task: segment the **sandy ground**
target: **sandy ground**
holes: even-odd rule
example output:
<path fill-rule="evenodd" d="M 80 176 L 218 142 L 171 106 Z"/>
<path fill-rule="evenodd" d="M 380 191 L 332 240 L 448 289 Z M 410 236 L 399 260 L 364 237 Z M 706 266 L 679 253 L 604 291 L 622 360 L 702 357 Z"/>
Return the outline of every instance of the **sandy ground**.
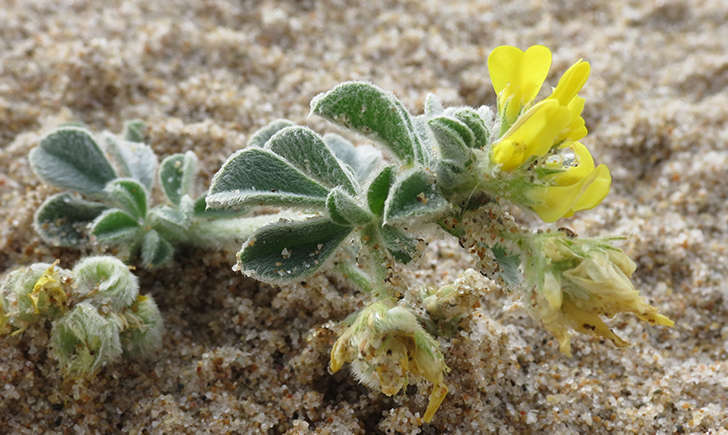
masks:
<path fill-rule="evenodd" d="M 454 1 L 363 2 L 353 1 L 114 1 L 0 0 L 0 269 L 58 258 L 69 268 L 81 253 L 45 246 L 31 230 L 32 212 L 52 192 L 29 172 L 26 155 L 46 130 L 66 120 L 81 120 L 95 129 L 119 130 L 124 119 L 143 118 L 150 124 L 150 143 L 161 155 L 191 149 L 201 156 L 205 179 L 257 128 L 275 118 L 286 117 L 323 131 L 327 124 L 307 117 L 310 98 L 346 79 L 366 79 L 395 92 L 413 112 L 420 112 L 427 92 L 439 94 L 447 104 L 494 104 L 484 60 L 493 46 L 545 44 L 555 52 L 550 84 L 578 57 L 591 61 L 592 75 L 585 89 L 588 144 L 598 161 L 609 164 L 614 177 L 612 192 L 600 207 L 564 222 L 582 235 L 626 234 L 625 249 L 638 263 L 637 282 L 651 302 L 678 323 L 672 330 L 646 326 L 627 316 L 611 321 L 634 346 L 622 350 L 590 336 L 575 338 L 573 359 L 561 356 L 553 339 L 521 310 L 508 308 L 508 296 L 478 274 L 471 279 L 482 294 L 482 304 L 455 339 L 441 342 L 451 371 L 447 379 L 451 391 L 431 425 L 416 425 L 426 405 L 427 385 L 418 384 L 392 399 L 362 387 L 344 370 L 332 376 L 325 371 L 335 323 L 363 304 L 363 296 L 323 275 L 296 286 L 277 288 L 259 285 L 231 271 L 231 254 L 182 251 L 174 268 L 139 273 L 143 290 L 155 296 L 167 323 L 165 347 L 152 362 L 123 362 L 107 368 L 90 384 L 64 384 L 46 350 L 48 328 L 30 331 L 19 341 L 0 341 L 0 433 L 65 432 L 238 433 L 487 432 L 650 432 L 728 432 L 728 300 L 726 248 L 728 240 L 728 7 L 724 0 L 502 2 Z M 412 277 L 420 288 L 447 283 L 472 262 L 452 240 L 432 244 Z"/>

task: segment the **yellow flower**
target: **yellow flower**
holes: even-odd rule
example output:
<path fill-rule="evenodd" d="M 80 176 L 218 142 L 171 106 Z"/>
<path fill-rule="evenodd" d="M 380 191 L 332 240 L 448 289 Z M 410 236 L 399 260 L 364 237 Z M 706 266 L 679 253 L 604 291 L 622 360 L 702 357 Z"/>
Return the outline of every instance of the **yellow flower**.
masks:
<path fill-rule="evenodd" d="M 580 60 L 570 67 L 561 78 L 550 96 L 522 113 L 536 96 L 548 72 L 551 56 L 547 48 L 542 46 L 533 46 L 524 52 L 514 47 L 502 46 L 495 49 L 489 57 L 488 62 L 492 82 L 498 97 L 498 108 L 504 126 L 511 126 L 492 148 L 492 161 L 500 165 L 502 170 L 511 171 L 519 167 L 534 157 L 541 157 L 550 151 L 552 147 L 566 141 L 576 141 L 588 134 L 582 116 L 585 100 L 577 95 L 589 77 L 590 67 L 588 62 Z"/>
<path fill-rule="evenodd" d="M 528 48 L 525 52 L 513 46 L 499 46 L 492 51 L 488 58 L 488 68 L 492 84 L 498 97 L 498 110 L 508 124 L 513 123 L 520 113 L 537 95 L 548 73 L 551 62 L 551 52 L 546 46 L 536 45 Z"/>
<path fill-rule="evenodd" d="M 585 146 L 577 141 L 562 145 L 561 149 L 570 148 L 573 152 L 573 166 L 566 162 L 569 166 L 562 172 L 548 176 L 545 181 L 551 185 L 536 186 L 527 192 L 527 196 L 531 202 L 530 207 L 535 212 L 546 222 L 553 222 L 563 217 L 570 217 L 577 211 L 591 209 L 600 203 L 606 196 L 609 191 L 611 180 L 611 176 L 607 167 L 602 164 L 595 168 L 593 159 Z M 564 164 L 563 162 L 547 163 L 543 166 L 547 167 Z"/>
<path fill-rule="evenodd" d="M 561 352 L 570 356 L 571 351 L 570 338 L 571 330 L 607 338 L 619 347 L 630 344 L 616 335 L 602 319 L 601 316 L 612 317 L 618 313 L 632 313 L 644 321 L 665 326 L 673 326 L 674 322 L 657 311 L 634 287 L 630 279 L 636 267 L 633 261 L 620 250 L 607 245 L 602 241 L 585 239 L 569 240 L 559 233 L 546 233 L 541 236 L 543 242 L 541 251 L 546 258 L 546 263 L 571 263 L 575 266 L 563 271 L 549 266 L 539 274 L 535 272 L 534 276 L 542 276 L 542 280 L 533 296 L 532 303 L 536 314 L 542 321 L 545 328 L 555 336 L 559 343 Z"/>

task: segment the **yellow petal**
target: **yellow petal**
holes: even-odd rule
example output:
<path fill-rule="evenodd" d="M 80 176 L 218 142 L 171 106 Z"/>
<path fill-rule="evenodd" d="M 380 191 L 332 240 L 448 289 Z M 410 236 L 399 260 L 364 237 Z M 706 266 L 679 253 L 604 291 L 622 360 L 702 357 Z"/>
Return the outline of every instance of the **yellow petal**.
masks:
<path fill-rule="evenodd" d="M 586 136 L 587 132 L 584 119 L 580 116 L 584 108 L 585 100 L 583 97 L 575 96 L 567 106 L 571 117 L 571 123 L 568 131 L 564 139 L 567 140 L 576 141 Z"/>
<path fill-rule="evenodd" d="M 568 105 L 581 89 L 586 82 L 588 78 L 590 70 L 590 66 L 588 62 L 579 60 L 564 73 L 550 97 L 559 101 L 563 105 Z"/>
<path fill-rule="evenodd" d="M 524 52 L 514 46 L 500 46 L 493 50 L 488 58 L 488 67 L 491 80 L 495 91 L 498 96 L 498 111 L 505 114 L 507 123 L 512 123 L 523 108 L 529 104 L 537 95 L 548 73 L 551 62 L 551 53 L 548 47 L 537 45 L 530 47 Z"/>
<path fill-rule="evenodd" d="M 594 178 L 585 188 L 582 194 L 580 195 L 572 208 L 573 212 L 577 211 L 590 209 L 596 206 L 605 198 L 609 191 L 611 182 L 611 175 L 606 165 L 600 164 L 595 170 Z"/>
<path fill-rule="evenodd" d="M 537 95 L 541 88 L 550 68 L 551 62 L 551 52 L 547 47 L 539 45 L 535 45 L 528 48 L 523 55 L 519 71 L 520 75 L 519 79 L 521 91 L 521 105 L 524 106 L 531 102 Z"/>
<path fill-rule="evenodd" d="M 559 105 L 556 100 L 544 100 L 531 108 L 519 118 L 517 122 L 506 132 L 501 141 L 494 145 L 493 152 L 493 159 L 496 163 L 501 164 L 504 171 L 511 171 L 532 157 L 545 155 L 554 144 L 557 137 L 571 121 L 567 108 Z"/>
<path fill-rule="evenodd" d="M 578 182 L 589 175 L 595 168 L 593 159 L 587 148 L 582 144 L 578 142 L 570 142 L 561 146 L 560 149 L 571 148 L 575 155 L 576 165 L 570 167 L 562 173 L 555 175 L 553 178 L 554 183 L 561 186 L 570 185 Z"/>

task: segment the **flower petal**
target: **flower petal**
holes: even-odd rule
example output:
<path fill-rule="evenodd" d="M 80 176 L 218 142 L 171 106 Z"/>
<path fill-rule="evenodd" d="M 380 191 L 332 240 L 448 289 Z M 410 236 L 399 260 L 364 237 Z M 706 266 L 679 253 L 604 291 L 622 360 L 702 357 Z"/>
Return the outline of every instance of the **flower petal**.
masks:
<path fill-rule="evenodd" d="M 568 105 L 581 89 L 587 81 L 589 75 L 590 69 L 589 63 L 581 60 L 579 60 L 564 73 L 550 97 L 556 99 L 563 105 Z"/>

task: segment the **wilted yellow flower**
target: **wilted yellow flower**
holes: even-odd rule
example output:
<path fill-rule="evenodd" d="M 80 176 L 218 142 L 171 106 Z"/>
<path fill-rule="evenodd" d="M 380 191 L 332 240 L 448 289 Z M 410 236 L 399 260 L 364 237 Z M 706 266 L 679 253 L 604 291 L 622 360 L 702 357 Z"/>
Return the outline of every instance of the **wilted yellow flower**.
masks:
<path fill-rule="evenodd" d="M 513 46 L 499 46 L 492 51 L 488 58 L 488 68 L 492 84 L 498 97 L 498 111 L 508 124 L 513 123 L 523 108 L 527 107 L 530 102 L 536 97 L 548 73 L 551 63 L 551 52 L 546 46 L 536 45 L 528 48 L 525 52 Z"/>
<path fill-rule="evenodd" d="M 560 150 L 570 150 L 574 154 L 567 161 L 559 160 L 563 154 L 554 156 L 551 162 L 547 161 L 544 167 L 557 169 L 564 168 L 563 172 L 560 172 L 544 177 L 543 181 L 548 184 L 534 187 L 527 192 L 527 196 L 531 201 L 530 207 L 546 222 L 553 222 L 562 217 L 570 217 L 577 211 L 593 208 L 603 200 L 609 191 L 611 180 L 611 176 L 607 167 L 602 164 L 595 168 L 593 159 L 588 150 L 584 145 L 578 142 L 570 142 L 561 146 Z"/>
<path fill-rule="evenodd" d="M 601 316 L 612 317 L 618 313 L 632 313 L 644 321 L 665 326 L 673 326 L 674 322 L 657 311 L 634 287 L 630 279 L 636 267 L 633 261 L 620 250 L 612 247 L 602 241 L 586 239 L 569 239 L 560 233 L 548 233 L 536 236 L 545 260 L 543 269 L 527 271 L 529 275 L 540 279 L 531 301 L 536 314 L 542 321 L 545 328 L 555 336 L 559 343 L 561 352 L 570 356 L 570 330 L 607 338 L 618 346 L 627 346 L 628 342 L 620 338 L 604 323 Z M 565 269 L 563 265 L 574 265 Z"/>
<path fill-rule="evenodd" d="M 430 422 L 449 390 L 444 382 L 444 374 L 448 370 L 436 340 L 420 326 L 414 314 L 402 307 L 396 306 L 389 302 L 379 301 L 364 309 L 337 340 L 332 348 L 330 362 L 330 370 L 336 373 L 346 362 L 351 362 L 353 371 L 358 380 L 373 389 L 377 389 L 389 396 L 397 393 L 407 386 L 409 374 L 422 377 L 434 385 L 423 418 L 424 422 Z"/>

